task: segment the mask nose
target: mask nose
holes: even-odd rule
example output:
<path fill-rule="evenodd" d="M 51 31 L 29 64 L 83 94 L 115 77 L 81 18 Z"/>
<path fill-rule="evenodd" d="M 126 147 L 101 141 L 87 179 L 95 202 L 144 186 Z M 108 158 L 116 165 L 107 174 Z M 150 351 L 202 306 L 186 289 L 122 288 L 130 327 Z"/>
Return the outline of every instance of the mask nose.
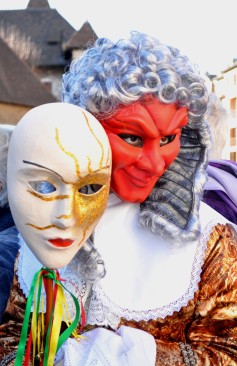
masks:
<path fill-rule="evenodd" d="M 73 211 L 72 202 L 71 198 L 66 198 L 58 200 L 57 204 L 55 208 L 54 216 L 52 221 L 54 221 L 52 223 L 61 229 L 66 229 L 75 225 L 76 219 L 75 215 Z"/>
<path fill-rule="evenodd" d="M 136 167 L 139 169 L 145 170 L 146 171 L 152 175 L 159 177 L 164 173 L 166 164 L 165 163 L 161 148 L 158 141 L 152 141 L 149 145 L 142 149 L 142 151 L 137 160 Z"/>

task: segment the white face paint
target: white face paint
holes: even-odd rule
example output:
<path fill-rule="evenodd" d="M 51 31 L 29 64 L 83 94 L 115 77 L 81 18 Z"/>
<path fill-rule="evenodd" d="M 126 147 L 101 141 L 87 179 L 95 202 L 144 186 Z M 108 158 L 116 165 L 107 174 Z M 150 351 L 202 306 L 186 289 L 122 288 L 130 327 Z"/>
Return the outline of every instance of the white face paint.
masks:
<path fill-rule="evenodd" d="M 16 225 L 24 240 L 41 263 L 48 268 L 55 269 L 67 265 L 72 259 L 86 240 L 90 236 L 103 213 L 106 207 L 109 190 L 111 163 L 111 153 L 107 136 L 99 122 L 89 113 L 74 105 L 63 103 L 50 103 L 30 110 L 19 122 L 13 132 L 10 142 L 8 157 L 8 174 L 7 183 L 10 208 Z"/>

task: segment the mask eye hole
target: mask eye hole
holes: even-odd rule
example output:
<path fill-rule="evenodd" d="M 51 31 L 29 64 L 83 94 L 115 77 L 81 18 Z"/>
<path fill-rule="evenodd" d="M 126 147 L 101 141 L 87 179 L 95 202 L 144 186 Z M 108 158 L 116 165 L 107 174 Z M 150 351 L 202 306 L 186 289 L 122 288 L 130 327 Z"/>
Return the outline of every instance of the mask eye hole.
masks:
<path fill-rule="evenodd" d="M 37 192 L 37 193 L 44 194 L 48 194 L 52 193 L 56 191 L 56 187 L 51 183 L 47 181 L 30 181 L 29 184 L 33 190 Z"/>
<path fill-rule="evenodd" d="M 143 140 L 140 136 L 129 134 L 119 134 L 118 136 L 125 142 L 133 146 L 138 147 L 142 147 L 143 145 Z"/>
<path fill-rule="evenodd" d="M 96 184 L 89 184 L 79 188 L 78 191 L 80 193 L 86 195 L 91 195 L 99 191 L 103 186 L 104 185 Z"/>
<path fill-rule="evenodd" d="M 175 134 L 173 135 L 165 136 L 160 139 L 160 146 L 163 146 L 168 144 L 174 140 L 176 136 Z"/>

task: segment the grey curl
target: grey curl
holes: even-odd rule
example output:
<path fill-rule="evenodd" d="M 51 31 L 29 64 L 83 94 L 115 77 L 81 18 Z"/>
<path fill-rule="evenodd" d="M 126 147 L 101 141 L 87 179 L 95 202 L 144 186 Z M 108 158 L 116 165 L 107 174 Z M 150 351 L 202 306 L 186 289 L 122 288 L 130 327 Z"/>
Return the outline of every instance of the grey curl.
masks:
<path fill-rule="evenodd" d="M 119 105 L 127 105 L 139 100 L 145 95 L 150 94 L 164 103 L 176 103 L 180 106 L 186 106 L 190 112 L 191 120 L 190 128 L 194 128 L 193 123 L 200 124 L 206 111 L 208 102 L 208 95 L 204 82 L 196 66 L 191 63 L 187 57 L 183 55 L 175 48 L 162 44 L 159 40 L 139 32 L 132 32 L 128 40 L 119 39 L 116 43 L 104 38 L 99 38 L 92 47 L 84 52 L 80 58 L 73 60 L 68 70 L 63 76 L 62 100 L 79 106 L 86 109 L 96 116 L 105 118 L 110 116 L 115 112 Z"/>

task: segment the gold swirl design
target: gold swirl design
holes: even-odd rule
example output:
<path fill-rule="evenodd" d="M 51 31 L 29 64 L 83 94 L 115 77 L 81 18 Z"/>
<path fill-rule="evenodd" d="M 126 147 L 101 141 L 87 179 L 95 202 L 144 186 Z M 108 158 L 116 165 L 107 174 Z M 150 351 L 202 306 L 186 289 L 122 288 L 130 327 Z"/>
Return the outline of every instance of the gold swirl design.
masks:
<path fill-rule="evenodd" d="M 56 228 L 60 230 L 65 230 L 65 229 L 60 227 L 56 225 L 49 225 L 44 227 L 40 227 L 36 225 L 30 223 L 26 223 L 27 226 L 30 226 L 38 230 L 46 230 L 52 228 Z"/>
<path fill-rule="evenodd" d="M 103 144 L 101 142 L 95 134 L 89 123 L 89 121 L 85 113 L 83 112 L 82 112 L 84 116 L 89 129 L 90 130 L 92 134 L 95 138 L 99 145 L 101 149 L 102 155 L 101 154 L 100 164 L 100 168 L 101 170 L 103 166 L 104 152 Z"/>
<path fill-rule="evenodd" d="M 61 195 L 50 197 L 43 196 L 40 194 L 34 191 L 27 190 L 27 192 L 28 192 L 34 196 L 44 201 L 51 201 L 58 200 L 67 199 L 71 197 L 68 195 Z"/>
<path fill-rule="evenodd" d="M 80 168 L 78 160 L 75 156 L 74 154 L 69 151 L 66 150 L 62 144 L 59 137 L 59 133 L 57 127 L 56 129 L 56 141 L 59 147 L 63 152 L 74 160 L 75 164 L 77 177 L 80 178 Z"/>

